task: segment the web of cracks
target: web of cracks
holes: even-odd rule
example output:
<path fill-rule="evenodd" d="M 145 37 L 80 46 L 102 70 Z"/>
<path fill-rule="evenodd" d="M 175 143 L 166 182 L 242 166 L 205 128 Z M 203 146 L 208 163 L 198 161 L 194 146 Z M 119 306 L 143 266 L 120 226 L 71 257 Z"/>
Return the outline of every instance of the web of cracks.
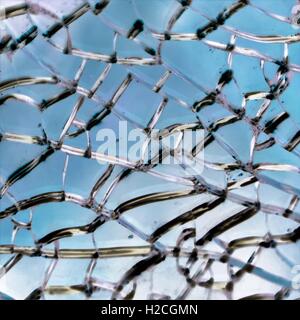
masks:
<path fill-rule="evenodd" d="M 146 272 L 154 269 L 167 258 L 175 258 L 177 271 L 185 280 L 179 293 L 175 298 L 186 299 L 196 287 L 205 288 L 208 298 L 213 290 L 223 291 L 226 297 L 230 299 L 237 283 L 250 273 L 280 286 L 277 292 L 253 295 L 244 298 L 271 299 L 283 299 L 293 290 L 291 281 L 254 264 L 263 250 L 271 248 L 280 255 L 277 247 L 297 242 L 300 236 L 300 227 L 282 235 L 268 232 L 264 235 L 238 238 L 226 243 L 218 237 L 262 211 L 267 216 L 276 214 L 299 224 L 299 216 L 294 211 L 299 202 L 299 190 L 288 184 L 278 182 L 264 172 L 288 172 L 299 174 L 300 168 L 290 164 L 252 163 L 255 153 L 277 145 L 299 158 L 298 145 L 300 141 L 299 125 L 293 121 L 279 98 L 288 88 L 292 73 L 300 73 L 300 66 L 289 62 L 289 45 L 300 40 L 299 34 L 287 36 L 260 36 L 241 31 L 226 25 L 227 20 L 235 14 L 249 6 L 283 23 L 292 23 L 291 18 L 270 13 L 244 0 L 236 1 L 212 18 L 207 17 L 193 5 L 193 1 L 174 1 L 173 13 L 163 33 L 149 28 L 139 17 L 135 1 L 130 2 L 137 12 L 137 19 L 129 30 L 124 30 L 114 21 L 102 20 L 114 33 L 114 54 L 108 55 L 85 51 L 72 47 L 72 36 L 67 27 L 90 11 L 100 17 L 112 1 L 103 0 L 94 4 L 84 2 L 71 12 L 61 18 L 40 3 L 25 2 L 21 4 L 5 7 L 3 21 L 18 17 L 26 17 L 33 25 L 19 37 L 14 36 L 13 30 L 3 35 L 0 44 L 0 53 L 11 54 L 18 50 L 24 50 L 29 57 L 50 73 L 49 77 L 27 77 L 6 79 L 0 83 L 1 105 L 10 100 L 16 100 L 32 106 L 42 113 L 72 95 L 78 95 L 75 105 L 57 140 L 49 139 L 45 129 L 40 137 L 6 132 L 0 133 L 0 140 L 44 146 L 43 152 L 10 174 L 0 187 L 0 195 L 9 197 L 13 204 L 0 212 L 1 220 L 10 217 L 14 227 L 12 238 L 23 228 L 32 232 L 33 209 L 37 206 L 52 202 L 71 202 L 95 212 L 96 217 L 91 223 L 52 231 L 39 239 L 35 239 L 35 247 L 18 246 L 13 244 L 0 244 L 0 254 L 12 255 L 2 268 L 2 277 L 13 269 L 25 256 L 51 258 L 50 263 L 40 287 L 34 290 L 26 299 L 42 299 L 46 294 L 67 295 L 78 292 L 90 297 L 99 290 L 111 291 L 111 299 L 134 299 L 139 278 Z M 183 131 L 188 128 L 205 130 L 205 139 L 191 149 L 189 157 L 193 157 L 213 144 L 219 145 L 224 151 L 232 156 L 233 163 L 210 162 L 204 159 L 204 166 L 214 171 L 224 171 L 227 175 L 227 186 L 221 187 L 183 165 L 180 166 L 190 174 L 183 177 L 159 171 L 153 161 L 148 163 L 136 162 L 99 153 L 93 150 L 90 135 L 91 130 L 111 114 L 142 129 L 146 136 L 145 146 L 150 143 L 152 132 L 171 100 L 195 115 L 195 122 L 173 124 L 160 130 L 158 136 L 162 138 Z M 18 201 L 10 191 L 11 187 L 52 156 L 59 152 L 65 154 L 65 163 L 62 175 L 63 185 L 66 176 L 70 157 L 85 157 L 91 161 L 101 160 L 107 162 L 107 168 L 97 181 L 87 198 L 61 190 L 43 193 Z M 196 83 L 186 74 L 167 64 L 161 56 L 164 44 L 169 41 L 200 41 L 210 48 L 223 51 L 227 56 L 228 68 L 220 76 L 214 87 L 209 89 Z M 124 216 L 127 211 L 153 203 L 200 195 L 209 194 L 212 200 L 206 201 L 178 215 L 149 234 L 129 223 Z M 92 234 L 106 222 L 114 220 L 149 244 L 142 246 L 99 248 L 94 240 L 94 249 L 61 249 L 59 239 L 85 234 Z M 35 15 L 51 16 L 56 22 L 42 33 L 42 38 L 62 54 L 77 56 L 83 60 L 73 79 L 66 79 L 55 68 L 27 50 L 27 46 L 36 39 L 40 31 L 34 22 Z M 177 191 L 156 192 L 136 197 L 120 204 L 112 211 L 106 205 L 117 186 L 134 172 L 141 172 L 179 185 L 185 188 Z M 126 117 L 114 108 L 132 83 L 138 83 L 160 96 L 161 101 L 145 127 Z M 190 223 L 213 210 L 220 208 L 228 200 L 242 207 L 240 211 L 219 222 L 202 236 L 198 236 L 195 227 L 184 227 L 173 246 L 167 246 L 159 240 L 174 228 Z M 270 90 L 242 93 L 235 78 L 232 64 L 237 54 L 260 61 L 260 69 Z M 90 259 L 83 283 L 66 286 L 53 286 L 48 283 L 59 259 Z M 239 122 L 247 123 L 253 133 L 250 149 L 250 160 L 245 164 L 226 139 L 219 139 L 218 130 Z M 93 277 L 93 272 L 100 258 L 139 256 L 140 260 L 123 274 L 117 282 L 110 282 Z M 171 76 L 175 76 L 205 95 L 203 98 L 191 104 L 163 90 Z M 5 91 L 24 86 L 39 84 L 58 86 L 63 91 L 49 99 L 38 101 L 27 95 Z M 127 74 L 108 101 L 102 98 L 98 90 L 105 82 L 114 64 L 123 65 Z M 188 9 L 209 21 L 193 33 L 173 33 L 172 28 Z M 262 183 L 284 191 L 291 197 L 288 207 L 277 206 L 259 199 L 258 192 Z M 282 44 L 283 56 L 281 61 L 256 50 L 237 46 L 236 41 L 240 38 L 268 44 Z M 80 87 L 79 82 L 89 60 L 101 61 L 106 66 L 91 88 Z M 135 42 L 148 54 L 149 58 L 133 57 L 120 57 L 116 50 L 118 41 L 123 36 Z M 154 86 L 130 67 L 160 65 L 166 70 Z M 231 114 L 208 125 L 200 112 L 216 103 Z M 243 97 L 242 106 L 232 105 L 221 91 L 232 82 Z M 86 100 L 93 100 L 100 108 L 87 122 L 77 117 Z M 212 267 L 217 262 L 227 265 L 228 281 L 215 281 Z M 296 130 L 288 142 L 275 132 L 286 121 L 290 121 Z M 206 39 L 210 34 L 221 28 L 231 35 L 229 44 Z M 281 109 L 280 113 L 264 124 L 260 121 L 268 111 L 273 101 L 277 101 Z M 253 247 L 253 252 L 247 262 L 234 258 L 235 250 L 245 247 Z M 116 167 L 123 168 L 111 182 L 101 201 L 97 202 L 96 197 L 99 191 L 112 176 Z M 87 149 L 82 149 L 69 145 L 67 141 L 85 135 L 87 139 Z M 151 48 L 138 37 L 144 32 L 159 41 L 157 48 Z M 251 117 L 245 112 L 251 100 L 260 100 L 261 104 L 255 116 Z M 252 185 L 258 194 L 256 200 L 235 191 Z M 15 220 L 13 216 L 19 212 L 28 209 L 32 211 L 28 223 Z M 266 62 L 278 66 L 274 79 L 268 79 L 265 70 Z M 61 30 L 65 31 L 66 39 L 64 47 L 52 39 Z M 239 180 L 230 179 L 230 173 L 240 169 L 248 175 Z M 206 249 L 205 245 L 214 241 L 223 249 L 221 253 Z M 148 298 L 170 298 L 170 296 L 148 292 Z M 161 149 L 155 157 L 165 157 L 170 150 Z M 261 132 L 267 137 L 264 142 L 257 142 Z M 53 250 L 44 247 L 54 242 Z M 170 152 L 176 158 L 176 148 Z"/>

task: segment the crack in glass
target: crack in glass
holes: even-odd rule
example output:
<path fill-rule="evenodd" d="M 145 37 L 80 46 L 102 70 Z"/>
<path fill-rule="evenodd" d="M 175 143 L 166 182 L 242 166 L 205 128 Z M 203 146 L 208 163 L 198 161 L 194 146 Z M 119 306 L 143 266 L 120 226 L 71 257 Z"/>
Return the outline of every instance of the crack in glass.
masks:
<path fill-rule="evenodd" d="M 147 0 L 55 1 L 33 0 L 21 1 L 1 0 L 0 16 L 0 299 L 299 299 L 298 267 L 300 263 L 299 248 L 300 228 L 299 179 L 300 117 L 297 99 L 300 81 L 299 40 L 299 1 L 289 0 Z M 145 136 L 144 146 L 150 143 L 155 128 L 159 140 L 178 133 L 181 140 L 185 129 L 204 130 L 204 138 L 193 145 L 187 157 L 196 158 L 199 152 L 204 152 L 202 172 L 183 164 L 164 165 L 159 161 L 146 163 L 98 152 L 97 131 L 104 128 L 118 130 L 119 121 L 127 121 L 129 129 L 140 128 Z M 170 150 L 162 146 L 154 158 L 177 157 L 177 146 Z"/>

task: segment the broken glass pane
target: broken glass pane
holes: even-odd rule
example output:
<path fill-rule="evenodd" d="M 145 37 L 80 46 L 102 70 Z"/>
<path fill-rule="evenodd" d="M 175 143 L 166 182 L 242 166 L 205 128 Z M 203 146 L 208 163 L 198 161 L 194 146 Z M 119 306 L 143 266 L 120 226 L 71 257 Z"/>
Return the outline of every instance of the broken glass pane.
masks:
<path fill-rule="evenodd" d="M 297 98 L 300 85 L 299 31 L 300 21 L 300 2 L 293 0 L 67 0 L 0 0 L 0 299 L 299 299 L 300 177 L 300 115 Z M 178 150 L 186 138 L 186 129 L 203 132 L 202 138 L 191 145 L 182 162 Z M 99 136 L 106 132 L 113 132 L 117 139 L 104 142 L 107 149 L 114 147 L 119 151 L 112 155 L 99 147 Z M 133 135 L 140 131 L 140 150 L 126 157 L 128 150 L 135 146 L 134 140 L 124 141 L 126 135 Z M 157 141 L 156 148 L 148 152 L 147 145 Z M 165 142 L 173 140 L 169 148 Z"/>

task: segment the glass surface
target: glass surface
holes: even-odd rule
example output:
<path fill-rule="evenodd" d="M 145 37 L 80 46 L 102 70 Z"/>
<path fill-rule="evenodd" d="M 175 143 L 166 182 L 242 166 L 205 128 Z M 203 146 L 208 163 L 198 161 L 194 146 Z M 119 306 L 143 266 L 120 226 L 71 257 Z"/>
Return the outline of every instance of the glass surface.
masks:
<path fill-rule="evenodd" d="M 0 0 L 0 299 L 282 299 L 300 298 L 300 256 L 299 251 L 300 223 L 300 128 L 299 90 L 300 86 L 300 2 L 293 0 L 102 0 L 32 0 L 28 1 Z M 173 137 L 173 152 L 164 158 L 176 160 L 177 142 L 181 140 L 187 128 L 201 129 L 203 136 L 185 156 L 196 159 L 195 146 L 204 158 L 192 166 L 176 162 L 169 164 L 159 161 L 153 164 L 143 162 L 145 154 L 138 153 L 139 160 L 124 157 L 124 149 L 111 156 L 100 150 L 99 133 L 109 129 L 119 137 L 108 146 L 121 147 L 127 134 L 139 128 L 143 147 L 150 141 Z M 135 144 L 128 141 L 125 153 Z M 124 131 L 119 123 L 127 123 Z"/>

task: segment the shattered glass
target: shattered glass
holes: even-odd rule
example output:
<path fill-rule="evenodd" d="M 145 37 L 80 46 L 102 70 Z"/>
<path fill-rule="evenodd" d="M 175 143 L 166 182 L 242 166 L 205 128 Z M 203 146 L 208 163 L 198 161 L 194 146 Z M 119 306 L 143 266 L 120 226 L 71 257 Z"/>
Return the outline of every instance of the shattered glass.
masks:
<path fill-rule="evenodd" d="M 9 299 L 299 299 L 300 177 L 300 122 L 299 99 L 300 77 L 300 2 L 292 0 L 47 0 L 0 0 L 0 298 Z M 159 129 L 161 135 L 182 131 L 187 127 L 204 129 L 204 139 L 191 152 L 191 156 L 204 149 L 204 168 L 200 175 L 181 165 L 147 165 L 97 153 L 97 131 L 102 128 L 117 128 L 120 120 L 127 121 L 130 128 L 142 128 L 147 138 L 153 129 Z"/>

